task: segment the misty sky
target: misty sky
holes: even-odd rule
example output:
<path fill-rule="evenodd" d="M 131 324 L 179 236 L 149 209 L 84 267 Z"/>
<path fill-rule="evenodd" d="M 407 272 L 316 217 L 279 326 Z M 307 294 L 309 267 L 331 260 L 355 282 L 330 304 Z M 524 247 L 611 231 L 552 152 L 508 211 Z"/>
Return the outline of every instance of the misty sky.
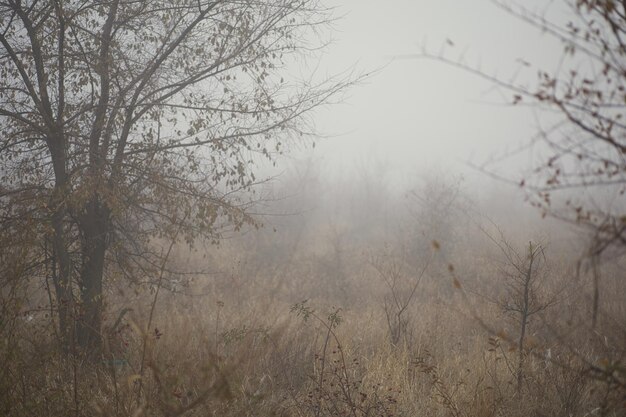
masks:
<path fill-rule="evenodd" d="M 524 69 L 518 76 L 519 80 L 534 81 L 538 67 L 553 71 L 556 67 L 562 46 L 556 41 L 509 14 L 488 0 L 392 0 L 383 3 L 371 0 L 333 0 L 327 4 L 337 6 L 337 14 L 345 16 L 336 23 L 335 40 L 323 57 L 321 67 L 331 74 L 354 65 L 362 70 L 384 67 L 379 73 L 351 91 L 345 103 L 320 111 L 316 119 L 317 129 L 334 137 L 317 142 L 316 155 L 321 156 L 330 170 L 341 170 L 372 165 L 385 166 L 397 175 L 409 175 L 429 169 L 448 170 L 471 178 L 477 174 L 467 163 L 479 164 L 516 148 L 530 138 L 536 130 L 537 120 L 532 109 L 505 105 L 512 97 L 511 93 L 494 89 L 492 85 L 472 75 L 438 62 L 408 59 L 391 59 L 395 56 L 418 53 L 425 44 L 430 52 L 436 52 L 451 39 L 454 47 L 446 46 L 446 56 L 457 60 L 464 50 L 464 62 L 507 80 L 520 68 L 519 57 L 536 65 Z M 530 166 L 533 159 L 529 152 L 524 152 L 516 160 L 499 168 L 502 172 Z M 548 11 L 548 15 L 564 16 L 555 4 Z M 546 2 L 524 1 L 524 5 L 529 7 Z"/>

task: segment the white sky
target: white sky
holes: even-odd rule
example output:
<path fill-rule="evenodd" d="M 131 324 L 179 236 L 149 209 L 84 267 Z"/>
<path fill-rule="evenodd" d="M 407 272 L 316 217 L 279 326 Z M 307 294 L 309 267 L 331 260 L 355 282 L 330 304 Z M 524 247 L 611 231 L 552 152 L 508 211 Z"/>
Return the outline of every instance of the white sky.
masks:
<path fill-rule="evenodd" d="M 536 130 L 537 122 L 529 108 L 502 105 L 513 96 L 510 92 L 504 96 L 489 83 L 462 71 L 438 62 L 419 60 L 390 60 L 394 56 L 419 53 L 424 43 L 430 52 L 438 52 L 447 39 L 454 41 L 454 47 L 446 47 L 446 56 L 457 59 L 465 49 L 465 61 L 475 67 L 479 62 L 483 71 L 509 79 L 516 71 L 518 58 L 540 65 L 527 68 L 520 78 L 534 81 L 538 67 L 555 70 L 562 47 L 558 42 L 505 12 L 488 0 L 388 0 L 384 2 L 369 0 L 330 0 L 327 4 L 336 6 L 338 15 L 345 15 L 336 25 L 335 42 L 328 49 L 322 60 L 321 68 L 329 73 L 340 71 L 355 64 L 358 69 L 367 70 L 387 65 L 379 73 L 351 91 L 345 103 L 318 112 L 316 119 L 317 129 L 334 137 L 317 142 L 316 154 L 322 157 L 331 171 L 349 169 L 354 166 L 387 165 L 397 175 L 408 175 L 432 168 L 447 170 L 486 181 L 486 177 L 477 176 L 477 172 L 467 166 L 467 162 L 478 164 L 515 148 L 529 139 Z M 526 0 L 522 3 L 528 7 L 551 3 L 545 0 Z M 530 156 L 525 153 L 519 166 L 530 166 Z M 559 5 L 553 4 L 550 10 L 552 14 Z"/>

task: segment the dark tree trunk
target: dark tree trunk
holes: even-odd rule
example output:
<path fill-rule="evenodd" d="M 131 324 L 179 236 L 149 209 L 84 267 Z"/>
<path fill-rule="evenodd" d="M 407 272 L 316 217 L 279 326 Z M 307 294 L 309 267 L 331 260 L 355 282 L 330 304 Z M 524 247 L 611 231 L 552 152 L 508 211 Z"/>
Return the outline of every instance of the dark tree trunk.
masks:
<path fill-rule="evenodd" d="M 99 354 L 102 345 L 101 332 L 103 313 L 103 277 L 109 227 L 109 210 L 95 194 L 88 203 L 85 212 L 80 221 L 80 228 L 82 235 L 82 253 L 83 261 L 80 275 L 81 293 L 81 314 L 77 324 L 77 338 L 78 344 L 88 355 Z"/>
<path fill-rule="evenodd" d="M 62 348 L 65 352 L 69 352 L 72 343 L 74 318 L 74 298 L 72 290 L 71 267 L 71 261 L 68 249 L 67 228 L 65 222 L 67 214 L 68 180 L 66 169 L 66 162 L 65 141 L 62 133 L 51 137 L 46 141 L 50 152 L 55 178 L 55 186 L 50 199 L 49 204 L 52 214 L 50 219 L 52 231 L 53 256 L 55 260 L 55 267 L 53 271 L 53 281 L 58 311 L 59 327 Z"/>

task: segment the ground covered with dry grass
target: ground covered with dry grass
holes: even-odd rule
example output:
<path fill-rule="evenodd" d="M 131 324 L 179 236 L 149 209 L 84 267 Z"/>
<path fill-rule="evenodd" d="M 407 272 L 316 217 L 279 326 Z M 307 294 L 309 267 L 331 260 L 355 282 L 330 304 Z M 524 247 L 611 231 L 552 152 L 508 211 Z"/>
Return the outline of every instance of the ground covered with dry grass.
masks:
<path fill-rule="evenodd" d="M 171 259 L 172 267 L 212 265 L 213 273 L 173 276 L 138 285 L 114 280 L 108 289 L 104 352 L 95 360 L 75 352 L 61 352 L 56 342 L 54 315 L 42 287 L 21 288 L 24 294 L 39 294 L 40 305 L 20 301 L 19 285 L 4 294 L 0 381 L 0 414 L 8 416 L 399 416 L 617 416 L 626 413 L 623 368 L 626 314 L 622 258 L 603 264 L 601 302 L 597 314 L 593 313 L 593 288 L 585 271 L 576 271 L 567 252 L 547 247 L 531 293 L 533 305 L 546 306 L 528 318 L 522 344 L 514 281 L 506 281 L 509 259 L 488 240 L 478 245 L 447 250 L 445 243 L 430 242 L 422 256 L 410 255 L 405 244 L 338 240 L 335 233 L 320 233 L 308 242 L 288 239 L 266 229 L 244 238 L 192 251 L 181 245 Z"/>

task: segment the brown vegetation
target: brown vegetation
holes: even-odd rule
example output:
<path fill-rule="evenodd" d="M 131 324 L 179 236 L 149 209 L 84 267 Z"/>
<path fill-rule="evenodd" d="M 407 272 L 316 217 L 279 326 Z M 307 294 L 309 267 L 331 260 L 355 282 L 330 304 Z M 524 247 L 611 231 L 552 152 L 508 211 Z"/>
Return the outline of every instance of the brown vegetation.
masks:
<path fill-rule="evenodd" d="M 392 229 L 367 238 L 344 233 L 341 265 L 335 262 L 337 241 L 322 229 L 328 221 L 310 219 L 303 231 L 286 223 L 277 233 L 266 228 L 223 243 L 220 247 L 197 248 L 191 255 L 185 247 L 177 244 L 168 259 L 172 269 L 182 264 L 200 270 L 210 265 L 214 272 L 181 277 L 166 271 L 143 285 L 129 285 L 123 281 L 107 289 L 106 353 L 98 363 L 63 353 L 55 342 L 54 318 L 48 313 L 45 288 L 25 288 L 18 279 L 3 295 L 3 336 L 2 413 L 11 416 L 49 415 L 106 416 L 271 416 L 501 416 L 552 416 L 621 415 L 624 411 L 623 361 L 625 352 L 623 258 L 602 266 L 604 296 L 598 324 L 592 328 L 593 290 L 590 281 L 567 266 L 577 253 L 564 245 L 497 246 L 477 227 L 469 238 L 473 246 L 446 251 L 445 235 L 429 248 L 433 260 L 425 273 L 423 265 L 404 262 L 396 285 L 407 285 L 411 293 L 402 292 L 401 338 L 388 316 L 393 294 L 380 272 L 401 261 L 393 256 L 425 243 L 404 239 Z M 539 268 L 532 270 L 529 312 L 520 323 L 525 303 L 510 309 L 526 282 L 522 273 L 531 271 L 526 250 Z M 14 255 L 4 275 L 18 277 L 21 268 Z M 382 246 L 381 234 L 397 237 Z M 335 224 L 345 224 L 340 213 L 333 214 Z M 614 380 L 606 378 L 606 371 L 613 368 Z M 168 249 L 170 242 L 153 242 Z M 403 222 L 413 217 L 407 211 Z M 19 298 L 28 291 L 29 299 Z"/>
<path fill-rule="evenodd" d="M 408 416 L 620 416 L 626 414 L 626 287 L 624 283 L 626 218 L 621 204 L 599 207 L 590 199 L 567 200 L 567 189 L 582 189 L 606 199 L 605 184 L 620 197 L 625 193 L 624 135 L 626 2 L 569 1 L 579 22 L 559 29 L 535 15 L 518 15 L 566 42 L 565 56 L 580 54 L 600 64 L 598 74 L 570 72 L 565 80 L 541 71 L 537 90 L 491 80 L 515 91 L 514 104 L 526 101 L 557 110 L 565 119 L 546 138 L 555 155 L 535 170 L 538 177 L 522 181 L 536 207 L 587 228 L 578 236 L 563 228 L 548 233 L 547 221 L 525 222 L 506 213 L 498 226 L 481 213 L 495 211 L 469 198 L 460 181 L 434 176 L 400 198 L 384 186 L 350 180 L 345 190 L 327 185 L 302 197 L 316 200 L 318 211 L 281 218 L 282 224 L 258 230 L 259 218 L 251 215 L 258 183 L 254 172 L 260 156 L 272 162 L 283 146 L 280 140 L 306 134 L 307 115 L 353 83 L 352 78 L 286 84 L 281 76 L 289 53 L 313 49 L 307 38 L 333 19 L 316 0 L 261 2 L 204 1 L 156 2 L 117 1 L 71 3 L 9 0 L 0 4 L 0 115 L 4 130 L 0 142 L 0 227 L 0 414 L 8 416 L 273 416 L 325 417 Z M 266 211 L 276 214 L 310 208 L 308 203 L 279 200 L 266 203 Z M 311 184 L 306 174 L 283 193 L 293 194 Z M 555 195 L 565 196 L 562 206 L 554 205 Z"/>

